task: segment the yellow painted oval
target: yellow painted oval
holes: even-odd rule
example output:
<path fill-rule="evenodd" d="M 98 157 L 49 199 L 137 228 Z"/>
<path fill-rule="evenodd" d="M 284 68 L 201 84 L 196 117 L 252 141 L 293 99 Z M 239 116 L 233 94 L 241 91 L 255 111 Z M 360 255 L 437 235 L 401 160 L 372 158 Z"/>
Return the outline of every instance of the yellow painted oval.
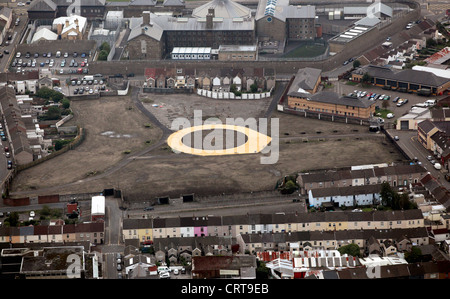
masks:
<path fill-rule="evenodd" d="M 238 154 L 243 154 L 258 153 L 266 147 L 271 141 L 271 137 L 256 131 L 247 127 L 223 124 L 208 124 L 204 125 L 196 126 L 185 128 L 174 133 L 169 136 L 167 142 L 173 151 L 202 156 L 214 156 Z M 236 147 L 217 150 L 206 150 L 187 146 L 182 141 L 183 137 L 196 131 L 209 130 L 216 130 L 214 129 L 231 130 L 245 134 L 247 137 L 247 142 L 241 145 Z"/>

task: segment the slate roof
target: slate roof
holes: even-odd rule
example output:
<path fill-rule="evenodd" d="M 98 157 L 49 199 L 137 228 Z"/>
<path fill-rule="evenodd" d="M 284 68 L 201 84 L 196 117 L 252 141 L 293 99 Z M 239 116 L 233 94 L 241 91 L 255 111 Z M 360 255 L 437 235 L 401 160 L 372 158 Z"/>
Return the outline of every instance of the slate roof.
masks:
<path fill-rule="evenodd" d="M 144 34 L 158 41 L 162 38 L 164 31 L 201 31 L 206 30 L 206 19 L 202 18 L 194 18 L 190 17 L 182 18 L 177 18 L 165 15 L 156 15 L 150 12 L 150 24 L 143 24 L 143 17 L 135 18 L 131 18 L 130 25 L 131 31 L 127 41 L 129 41 L 141 35 Z M 248 31 L 253 31 L 255 27 L 254 19 L 246 19 L 238 21 L 238 20 L 227 18 L 214 18 L 213 23 L 213 28 L 210 30 L 217 31 L 237 31 L 241 30 Z M 146 29 L 143 34 L 142 27 Z"/>
<path fill-rule="evenodd" d="M 414 84 L 428 85 L 432 87 L 437 87 L 442 85 L 448 82 L 448 79 L 441 77 L 439 77 L 431 73 L 411 69 L 407 69 L 399 71 L 395 71 L 387 67 L 381 66 L 368 65 L 358 69 L 353 72 L 356 74 L 362 74 L 367 73 L 371 76 L 375 78 L 386 79 L 396 81 L 413 83 Z"/>
<path fill-rule="evenodd" d="M 198 18 L 205 18 L 207 15 L 210 8 L 214 8 L 214 16 L 222 18 L 251 18 L 251 10 L 247 7 L 237 3 L 231 0 L 213 0 L 200 6 L 194 9 L 191 16 Z"/>
<path fill-rule="evenodd" d="M 334 92 L 328 91 L 323 91 L 312 95 L 309 99 L 312 101 L 331 104 L 349 106 L 363 108 L 367 108 L 371 106 L 375 105 L 375 102 L 367 99 L 355 97 L 341 96 Z"/>
<path fill-rule="evenodd" d="M 319 197 L 340 196 L 347 196 L 363 194 L 375 194 L 381 192 L 381 187 L 380 183 L 375 185 L 350 186 L 343 187 L 339 187 L 319 188 L 310 190 L 313 197 Z"/>
<path fill-rule="evenodd" d="M 315 86 L 315 85 L 320 78 L 321 74 L 321 69 L 318 69 L 306 67 L 307 68 L 302 68 L 298 70 L 292 83 L 289 91 L 288 95 L 292 92 L 299 92 L 299 89 L 308 90 L 312 90 Z"/>
<path fill-rule="evenodd" d="M 53 1 L 49 0 L 36 0 L 34 1 L 33 1 L 28 9 L 28 11 L 38 11 L 42 12 L 47 11 L 53 12 L 56 11 L 57 7 L 57 6 Z"/>

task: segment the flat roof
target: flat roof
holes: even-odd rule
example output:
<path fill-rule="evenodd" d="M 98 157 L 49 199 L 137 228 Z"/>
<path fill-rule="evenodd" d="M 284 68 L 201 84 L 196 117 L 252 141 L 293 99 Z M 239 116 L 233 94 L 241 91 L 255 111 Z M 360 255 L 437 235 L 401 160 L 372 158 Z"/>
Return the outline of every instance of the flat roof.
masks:
<path fill-rule="evenodd" d="M 105 214 L 105 196 L 94 196 L 92 197 L 91 208 L 91 214 L 95 215 L 104 214 Z"/>
<path fill-rule="evenodd" d="M 219 52 L 223 51 L 230 52 L 237 52 L 235 51 L 244 52 L 252 52 L 256 51 L 256 45 L 220 45 L 219 48 Z"/>

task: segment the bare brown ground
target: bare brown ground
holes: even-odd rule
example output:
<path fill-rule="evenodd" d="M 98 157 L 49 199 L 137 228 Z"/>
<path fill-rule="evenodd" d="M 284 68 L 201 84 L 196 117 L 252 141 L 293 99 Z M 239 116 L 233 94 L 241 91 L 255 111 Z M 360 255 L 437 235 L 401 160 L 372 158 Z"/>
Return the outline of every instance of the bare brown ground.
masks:
<path fill-rule="evenodd" d="M 163 145 L 145 155 L 136 158 L 118 170 L 107 176 L 94 180 L 87 180 L 94 172 L 100 174 L 126 157 L 122 152 L 129 149 L 133 153 L 146 147 L 145 140 L 151 140 L 153 145 L 160 137 L 162 132 L 155 128 L 148 129 L 143 126 L 149 122 L 133 105 L 129 97 L 73 102 L 76 117 L 68 125 L 79 124 L 87 129 L 87 138 L 79 147 L 47 162 L 20 173 L 14 183 L 14 191 L 26 191 L 59 185 L 57 192 L 61 194 L 66 193 L 97 192 L 107 188 L 120 188 L 129 199 L 152 199 L 157 196 L 166 196 L 177 197 L 181 194 L 192 193 L 199 195 L 208 195 L 267 190 L 273 190 L 279 178 L 300 171 L 397 161 L 402 159 L 401 155 L 388 143 L 382 138 L 373 138 L 357 140 L 350 138 L 342 138 L 342 140 L 312 141 L 305 143 L 299 140 L 290 143 L 285 139 L 280 140 L 280 151 L 277 163 L 270 165 L 261 164 L 261 154 L 257 154 L 211 157 L 201 157 L 172 153 L 167 145 Z M 285 132 L 292 137 L 308 134 L 316 134 L 320 130 L 322 135 L 368 133 L 366 127 L 315 120 L 275 112 L 271 117 L 280 119 L 280 137 L 286 138 Z M 113 132 L 122 136 L 120 139 L 101 135 L 105 132 Z M 261 108 L 256 107 L 253 112 L 260 118 Z M 233 109 L 238 109 L 239 102 L 233 102 Z M 126 133 L 132 137 L 123 137 Z M 260 103 L 263 107 L 268 103 Z M 85 180 L 74 184 L 69 183 Z M 202 99 L 207 104 L 208 99 Z M 179 104 L 184 104 L 180 99 Z"/>

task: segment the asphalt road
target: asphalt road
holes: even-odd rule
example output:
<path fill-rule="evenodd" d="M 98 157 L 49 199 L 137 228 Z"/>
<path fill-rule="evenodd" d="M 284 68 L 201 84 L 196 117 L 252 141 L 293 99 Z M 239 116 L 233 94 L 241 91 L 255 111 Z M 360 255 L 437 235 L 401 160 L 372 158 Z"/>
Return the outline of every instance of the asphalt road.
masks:
<path fill-rule="evenodd" d="M 432 152 L 426 149 L 418 142 L 417 137 L 417 131 L 407 131 L 397 130 L 391 129 L 393 130 L 387 130 L 391 136 L 398 136 L 400 140 L 395 141 L 402 149 L 411 159 L 417 158 L 421 162 L 423 167 L 434 177 L 439 180 L 439 181 L 445 188 L 450 189 L 450 182 L 447 182 L 444 177 L 445 171 L 435 169 L 433 165 L 428 161 L 427 156 L 433 156 L 434 159 L 437 160 L 434 156 Z"/>

